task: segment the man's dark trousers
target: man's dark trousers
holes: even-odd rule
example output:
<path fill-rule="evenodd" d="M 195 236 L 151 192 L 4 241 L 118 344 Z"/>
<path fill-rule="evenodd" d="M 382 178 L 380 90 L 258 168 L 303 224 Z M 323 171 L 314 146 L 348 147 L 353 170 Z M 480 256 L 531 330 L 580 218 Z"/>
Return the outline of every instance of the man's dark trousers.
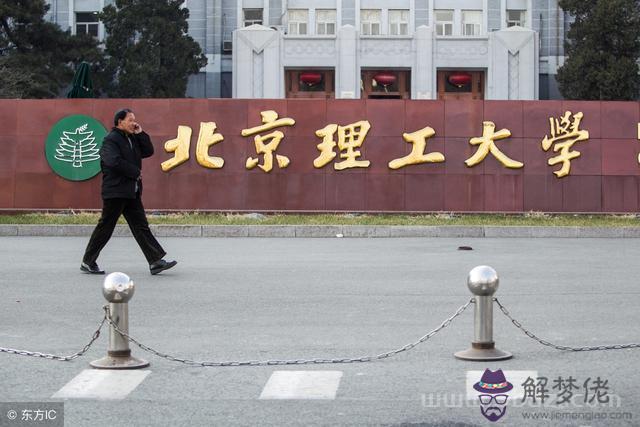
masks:
<path fill-rule="evenodd" d="M 150 231 L 148 223 L 139 193 L 136 198 L 131 199 L 123 198 L 112 198 L 103 200 L 103 208 L 101 217 L 91 236 L 83 258 L 83 262 L 89 265 L 93 265 L 96 261 L 100 253 L 111 237 L 120 215 L 124 216 L 135 239 L 142 250 L 149 264 L 158 261 L 164 257 L 166 253 Z"/>

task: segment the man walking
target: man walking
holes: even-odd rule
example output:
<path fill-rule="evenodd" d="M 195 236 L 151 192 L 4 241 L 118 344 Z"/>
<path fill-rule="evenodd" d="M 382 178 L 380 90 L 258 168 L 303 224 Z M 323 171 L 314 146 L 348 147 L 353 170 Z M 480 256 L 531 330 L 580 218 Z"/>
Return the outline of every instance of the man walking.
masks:
<path fill-rule="evenodd" d="M 129 109 L 123 109 L 116 112 L 114 119 L 114 128 L 104 139 L 100 153 L 102 174 L 103 172 L 102 191 L 103 206 L 101 217 L 89 240 L 81 265 L 80 270 L 89 274 L 104 274 L 96 262 L 100 253 L 111 237 L 120 215 L 124 216 L 135 239 L 142 250 L 149 264 L 151 274 L 155 275 L 176 265 L 178 261 L 167 261 L 162 258 L 167 254 L 150 231 L 144 208 L 141 201 L 142 187 L 141 173 L 142 159 L 152 156 L 154 151 L 150 138 L 136 121 L 133 111 Z"/>

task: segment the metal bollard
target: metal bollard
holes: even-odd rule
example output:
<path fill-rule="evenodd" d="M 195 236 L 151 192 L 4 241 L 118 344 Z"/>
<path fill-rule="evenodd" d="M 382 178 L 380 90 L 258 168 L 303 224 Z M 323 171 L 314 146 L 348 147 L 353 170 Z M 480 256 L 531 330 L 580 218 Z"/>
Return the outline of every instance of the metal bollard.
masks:
<path fill-rule="evenodd" d="M 127 334 L 129 333 L 128 314 L 128 302 L 133 296 L 135 289 L 133 281 L 125 273 L 115 272 L 110 274 L 105 278 L 102 291 L 104 296 L 109 303 L 109 310 L 111 318 L 116 325 L 118 329 Z M 132 357 L 127 338 L 124 337 L 110 324 L 109 344 L 107 356 L 97 360 L 90 362 L 91 366 L 98 369 L 134 369 L 143 368 L 149 366 L 149 362 Z"/>
<path fill-rule="evenodd" d="M 492 268 L 488 266 L 477 266 L 471 270 L 468 276 L 468 287 L 475 296 L 474 322 L 475 334 L 474 340 L 471 348 L 466 350 L 455 353 L 454 356 L 459 359 L 475 361 L 492 361 L 510 359 L 513 355 L 510 353 L 497 349 L 493 340 L 493 295 L 497 291 L 499 284 L 499 279 L 496 271 Z"/>

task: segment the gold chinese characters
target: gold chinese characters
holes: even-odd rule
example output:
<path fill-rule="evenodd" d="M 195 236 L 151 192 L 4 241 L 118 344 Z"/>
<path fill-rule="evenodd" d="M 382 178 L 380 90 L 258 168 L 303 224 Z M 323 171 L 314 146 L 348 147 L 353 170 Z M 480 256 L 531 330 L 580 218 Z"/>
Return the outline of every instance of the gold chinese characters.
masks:
<path fill-rule="evenodd" d="M 340 157 L 346 160 L 334 164 L 334 170 L 342 170 L 356 167 L 367 168 L 371 163 L 367 160 L 355 160 L 361 156 L 361 152 L 358 150 L 363 144 L 367 134 L 371 126 L 368 121 L 361 121 L 344 126 L 339 126 L 336 124 L 331 124 L 315 132 L 317 136 L 323 138 L 322 143 L 317 145 L 318 150 L 322 153 L 314 161 L 314 167 L 321 168 L 331 161 L 337 155 L 332 151 L 336 144 L 334 140 L 334 135 L 337 130 L 338 136 L 338 141 L 337 146 L 341 152 Z"/>
<path fill-rule="evenodd" d="M 219 157 L 212 157 L 208 155 L 209 148 L 213 145 L 225 139 L 221 134 L 215 133 L 216 127 L 216 122 L 202 122 L 200 125 L 200 131 L 197 143 L 196 152 L 196 159 L 199 164 L 204 167 L 214 169 L 222 168 L 224 164 L 224 160 Z M 174 153 L 174 157 L 162 163 L 161 167 L 164 172 L 168 172 L 183 163 L 189 159 L 189 150 L 192 131 L 190 127 L 181 125 L 178 128 L 177 138 L 164 142 L 165 151 Z"/>
<path fill-rule="evenodd" d="M 250 157 L 246 161 L 246 169 L 253 169 L 256 165 L 265 172 L 270 172 L 273 167 L 273 153 L 275 152 L 285 135 L 280 131 L 275 131 L 266 135 L 256 135 L 254 138 L 255 146 L 257 154 L 263 154 L 264 164 L 258 165 L 259 159 Z M 240 132 L 242 136 L 248 136 L 266 131 L 282 126 L 292 126 L 296 123 L 293 119 L 289 118 L 278 119 L 278 113 L 272 110 L 260 112 L 263 124 L 249 129 L 244 129 Z M 280 168 L 286 168 L 291 160 L 285 156 L 276 154 L 277 163 Z M 267 145 L 264 141 L 270 141 Z"/>
<path fill-rule="evenodd" d="M 412 148 L 411 153 L 401 158 L 392 160 L 388 165 L 390 169 L 397 169 L 409 165 L 415 165 L 423 163 L 429 163 L 444 162 L 445 158 L 443 154 L 439 152 L 434 152 L 425 154 L 427 139 L 436 134 L 432 127 L 426 127 L 412 133 L 403 133 L 403 137 L 405 141 L 412 144 Z"/>
<path fill-rule="evenodd" d="M 351 168 L 368 168 L 371 163 L 366 157 L 366 138 L 373 125 L 367 120 L 361 120 L 352 123 L 342 124 L 329 124 L 315 131 L 315 136 L 322 140 L 316 146 L 319 154 L 313 161 L 313 167 L 322 168 L 332 162 L 335 170 L 339 171 Z M 244 163 L 247 170 L 257 167 L 267 174 L 274 169 L 274 161 L 280 169 L 287 168 L 291 161 L 287 156 L 277 153 L 285 138 L 285 133 L 278 128 L 293 127 L 296 122 L 293 118 L 287 117 L 279 118 L 279 114 L 273 110 L 260 111 L 262 124 L 241 130 L 240 134 L 244 137 L 253 136 L 255 151 L 258 157 L 249 156 Z M 549 166 L 560 164 L 561 168 L 553 172 L 558 179 L 570 175 L 571 160 L 580 156 L 580 152 L 572 149 L 575 143 L 589 141 L 589 131 L 580 129 L 583 113 L 567 111 L 559 118 L 549 117 L 550 131 L 541 142 L 542 149 L 546 152 L 553 146 L 553 152 L 557 154 L 547 160 Z M 496 124 L 492 121 L 483 121 L 482 136 L 470 138 L 469 145 L 477 147 L 475 153 L 463 162 L 470 168 L 477 166 L 490 154 L 502 165 L 507 168 L 517 169 L 525 167 L 523 162 L 509 157 L 499 147 L 496 141 L 502 141 L 499 146 L 504 148 L 512 134 L 510 130 L 505 128 L 496 131 Z M 401 134 L 405 142 L 411 144 L 411 150 L 407 155 L 388 161 L 388 168 L 394 170 L 424 164 L 445 162 L 445 154 L 437 151 L 428 152 L 427 147 L 429 139 L 436 135 L 436 130 L 426 125 L 423 129 Z M 225 162 L 223 158 L 210 155 L 210 149 L 224 140 L 224 136 L 216 131 L 217 127 L 215 122 L 201 122 L 195 153 L 197 163 L 205 168 L 216 169 L 222 168 Z M 164 147 L 166 152 L 173 153 L 173 157 L 161 163 L 162 171 L 167 172 L 188 161 L 192 131 L 190 127 L 179 124 L 176 138 L 166 141 Z M 638 138 L 640 141 L 640 122 L 638 128 Z"/>
<path fill-rule="evenodd" d="M 571 149 L 576 142 L 589 140 L 589 131 L 579 129 L 580 123 L 583 117 L 583 113 L 581 112 L 572 115 L 570 111 L 566 111 L 559 121 L 557 118 L 549 118 L 551 137 L 545 136 L 542 142 L 542 147 L 546 152 L 555 143 L 554 152 L 560 152 L 558 155 L 548 160 L 548 164 L 552 166 L 559 163 L 563 163 L 561 169 L 553 173 L 559 178 L 569 174 L 571 165 L 570 161 L 575 158 L 579 157 L 581 153 L 578 151 L 571 151 Z"/>
<path fill-rule="evenodd" d="M 474 166 L 482 162 L 489 152 L 495 156 L 497 160 L 507 168 L 522 168 L 525 164 L 508 158 L 496 145 L 494 141 L 507 138 L 511 136 L 511 132 L 507 129 L 503 129 L 495 133 L 495 124 L 490 121 L 483 121 L 483 133 L 482 137 L 477 137 L 470 140 L 470 145 L 479 145 L 478 149 L 474 155 L 469 159 L 465 160 L 465 164 L 469 167 Z"/>

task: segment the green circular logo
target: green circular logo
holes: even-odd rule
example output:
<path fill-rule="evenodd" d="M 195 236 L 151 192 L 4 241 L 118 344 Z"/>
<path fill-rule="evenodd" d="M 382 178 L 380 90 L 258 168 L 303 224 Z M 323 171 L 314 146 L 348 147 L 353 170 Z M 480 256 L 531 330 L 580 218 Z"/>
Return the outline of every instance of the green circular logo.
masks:
<path fill-rule="evenodd" d="M 45 147 L 46 159 L 51 168 L 57 175 L 72 181 L 82 181 L 92 178 L 100 172 L 100 158 L 99 153 L 103 139 L 107 133 L 105 127 L 98 121 L 91 117 L 84 115 L 72 115 L 64 118 L 55 124 L 47 136 Z"/>

